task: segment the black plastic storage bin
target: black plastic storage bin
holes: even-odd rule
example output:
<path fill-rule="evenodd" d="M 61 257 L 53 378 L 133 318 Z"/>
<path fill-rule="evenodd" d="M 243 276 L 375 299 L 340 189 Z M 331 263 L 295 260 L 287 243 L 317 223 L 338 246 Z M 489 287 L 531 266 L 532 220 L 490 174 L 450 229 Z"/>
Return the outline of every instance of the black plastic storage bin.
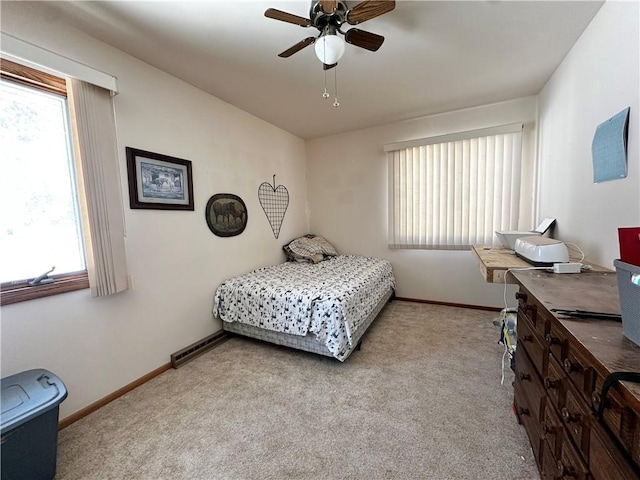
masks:
<path fill-rule="evenodd" d="M 37 480 L 50 480 L 55 477 L 56 469 L 57 442 L 59 405 L 67 396 L 67 391 L 63 382 L 55 374 L 43 369 L 33 369 L 1 379 L 1 438 L 0 451 L 2 480 L 24 479 Z"/>

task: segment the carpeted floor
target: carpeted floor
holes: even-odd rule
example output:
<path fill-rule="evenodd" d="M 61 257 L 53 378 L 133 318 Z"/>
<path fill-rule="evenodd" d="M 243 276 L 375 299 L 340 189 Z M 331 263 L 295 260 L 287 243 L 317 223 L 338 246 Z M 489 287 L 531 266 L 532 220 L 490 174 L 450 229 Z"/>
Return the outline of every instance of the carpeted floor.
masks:
<path fill-rule="evenodd" d="M 393 300 L 364 336 L 362 350 L 354 352 L 346 362 L 236 337 L 177 370 L 168 371 L 60 432 L 57 479 L 434 479 L 539 479 L 525 431 L 512 415 L 512 376 L 509 371 L 504 386 L 500 386 L 502 347 L 497 344 L 499 329 L 491 324 L 496 313 Z"/>

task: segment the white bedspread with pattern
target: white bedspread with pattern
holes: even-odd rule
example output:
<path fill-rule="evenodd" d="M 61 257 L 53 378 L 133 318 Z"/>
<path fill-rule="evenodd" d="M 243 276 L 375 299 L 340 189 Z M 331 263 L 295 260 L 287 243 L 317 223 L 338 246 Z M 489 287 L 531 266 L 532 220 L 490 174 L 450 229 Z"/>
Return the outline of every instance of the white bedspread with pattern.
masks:
<path fill-rule="evenodd" d="M 318 340 L 323 343 L 334 356 L 340 360 L 340 352 L 344 352 L 347 346 L 352 344 L 352 336 L 388 290 L 395 287 L 395 280 L 390 262 L 381 259 L 350 255 L 340 255 L 325 260 L 317 264 L 292 262 L 261 268 L 241 276 L 224 281 L 217 289 L 214 300 L 213 314 L 227 322 L 239 322 L 270 330 L 297 335 L 315 334 Z"/>

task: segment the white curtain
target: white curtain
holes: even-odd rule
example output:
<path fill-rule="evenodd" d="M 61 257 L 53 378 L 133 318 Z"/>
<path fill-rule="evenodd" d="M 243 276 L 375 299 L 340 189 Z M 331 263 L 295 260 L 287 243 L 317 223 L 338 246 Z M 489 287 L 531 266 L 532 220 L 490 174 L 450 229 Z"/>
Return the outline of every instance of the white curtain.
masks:
<path fill-rule="evenodd" d="M 110 91 L 76 79 L 67 78 L 67 91 L 74 133 L 76 165 L 82 210 L 89 280 L 92 296 L 106 296 L 126 290 L 128 286 L 128 275 L 125 252 L 123 209 L 118 162 L 114 112 Z"/>
<path fill-rule="evenodd" d="M 420 140 L 385 146 L 389 157 L 389 210 L 389 247 L 409 249 L 466 249 L 473 245 L 493 245 L 495 230 L 517 230 L 520 210 L 522 124 L 502 127 Z"/>

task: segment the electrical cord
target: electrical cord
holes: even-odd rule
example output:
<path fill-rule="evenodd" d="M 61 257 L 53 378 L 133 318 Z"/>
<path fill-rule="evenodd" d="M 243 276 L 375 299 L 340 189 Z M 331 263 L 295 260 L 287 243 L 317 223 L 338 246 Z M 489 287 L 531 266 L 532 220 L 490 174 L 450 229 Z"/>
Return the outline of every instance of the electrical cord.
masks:
<path fill-rule="evenodd" d="M 576 247 L 572 250 L 579 252 L 581 256 L 580 260 L 576 263 L 582 263 L 585 258 L 585 254 L 584 253 L 577 244 L 568 242 L 564 242 L 566 246 L 571 246 Z"/>
<path fill-rule="evenodd" d="M 505 350 L 502 356 L 501 367 L 501 383 L 500 381 L 501 386 L 504 386 L 505 373 L 504 362 L 506 356 L 508 352 L 508 350 L 505 342 Z"/>
<path fill-rule="evenodd" d="M 549 271 L 549 267 L 517 267 L 515 268 L 510 268 L 506 270 L 504 276 L 503 280 L 504 286 L 503 296 L 504 306 L 505 310 L 509 308 L 506 295 L 507 295 L 507 277 L 510 272 L 515 271 L 538 270 L 545 270 Z"/>
<path fill-rule="evenodd" d="M 582 250 L 577 244 L 568 242 L 564 243 L 571 248 L 571 250 L 579 252 L 580 256 L 580 258 L 577 263 L 581 263 L 581 271 L 589 271 L 593 270 L 593 266 L 588 264 L 584 264 L 581 262 L 583 262 L 585 258 L 585 254 Z"/>
<path fill-rule="evenodd" d="M 507 277 L 510 272 L 515 271 L 540 270 L 553 271 L 548 267 L 518 267 L 514 268 L 510 268 L 506 270 L 503 278 L 504 288 L 503 293 L 504 309 L 502 313 L 502 319 L 504 323 L 504 317 L 508 311 L 509 308 L 507 300 Z M 505 350 L 502 357 L 501 366 L 501 385 L 504 386 L 505 370 L 504 362 L 508 351 L 508 349 L 505 341 Z M 585 258 L 585 254 L 577 244 L 565 242 L 566 245 L 574 247 L 573 250 L 579 252 L 581 256 L 580 260 L 576 263 L 582 263 Z M 591 265 L 582 265 L 581 269 L 586 270 L 590 270 L 592 269 Z"/>
<path fill-rule="evenodd" d="M 523 270 L 549 270 L 549 267 L 521 267 L 517 268 L 511 268 L 506 270 L 503 278 L 504 284 L 503 301 L 504 299 L 504 310 L 502 311 L 503 329 L 504 327 L 505 315 L 507 314 L 509 309 L 506 295 L 507 293 L 507 277 L 509 273 L 513 271 Z M 505 372 L 505 358 L 508 352 L 508 348 L 505 340 L 505 350 L 502 357 L 501 366 L 501 386 L 504 386 Z"/>

